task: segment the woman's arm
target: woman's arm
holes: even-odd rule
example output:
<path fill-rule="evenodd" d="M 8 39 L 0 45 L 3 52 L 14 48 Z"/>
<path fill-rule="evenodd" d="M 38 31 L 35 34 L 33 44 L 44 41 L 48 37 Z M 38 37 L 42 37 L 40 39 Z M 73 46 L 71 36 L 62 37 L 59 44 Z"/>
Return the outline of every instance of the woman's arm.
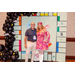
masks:
<path fill-rule="evenodd" d="M 47 41 L 50 36 L 49 32 L 45 29 L 44 36 L 44 42 L 48 42 Z"/>

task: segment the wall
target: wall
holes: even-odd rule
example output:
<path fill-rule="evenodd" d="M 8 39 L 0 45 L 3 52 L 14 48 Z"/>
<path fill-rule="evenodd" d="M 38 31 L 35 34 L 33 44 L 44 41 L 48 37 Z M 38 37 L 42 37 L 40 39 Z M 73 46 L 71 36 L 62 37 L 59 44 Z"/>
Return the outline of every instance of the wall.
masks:
<path fill-rule="evenodd" d="M 3 24 L 4 23 L 5 23 L 6 16 L 6 12 L 0 12 L 0 36 L 4 36 L 4 31 L 2 30 Z M 0 40 L 0 44 L 5 44 L 5 40 Z"/>
<path fill-rule="evenodd" d="M 75 38 L 75 12 L 67 12 L 67 38 Z M 69 56 L 75 56 L 75 42 L 67 42 L 66 47 L 66 55 Z"/>
<path fill-rule="evenodd" d="M 75 12 L 67 12 L 67 37 L 71 38 L 75 38 Z"/>
<path fill-rule="evenodd" d="M 4 36 L 4 30 L 3 32 L 2 27 L 5 22 L 6 16 L 6 12 L 0 12 L 0 36 Z"/>
<path fill-rule="evenodd" d="M 75 33 L 74 35 L 75 31 L 75 12 L 68 12 L 67 15 L 67 38 L 75 38 Z M 69 56 L 75 56 L 75 42 L 67 42 L 66 47 L 67 45 L 66 50 L 66 55 Z M 3 23 L 5 22 L 6 16 L 6 12 L 0 12 L 0 36 L 4 36 L 4 31 L 2 29 Z M 5 41 L 4 40 L 0 40 L 0 44 L 5 44 Z"/>

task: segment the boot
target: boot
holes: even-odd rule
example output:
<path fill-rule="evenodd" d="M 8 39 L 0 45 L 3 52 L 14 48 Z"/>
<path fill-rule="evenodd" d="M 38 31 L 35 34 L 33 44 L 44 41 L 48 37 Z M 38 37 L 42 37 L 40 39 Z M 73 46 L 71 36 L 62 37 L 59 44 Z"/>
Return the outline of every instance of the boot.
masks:
<path fill-rule="evenodd" d="M 43 62 L 43 55 L 39 54 L 39 62 Z"/>

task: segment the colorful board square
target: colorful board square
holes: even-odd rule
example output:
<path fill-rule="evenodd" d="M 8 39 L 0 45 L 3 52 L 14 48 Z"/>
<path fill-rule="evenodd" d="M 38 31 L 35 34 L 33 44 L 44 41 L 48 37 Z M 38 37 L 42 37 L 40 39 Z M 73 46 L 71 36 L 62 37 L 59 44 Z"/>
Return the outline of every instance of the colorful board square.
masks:
<path fill-rule="evenodd" d="M 62 48 L 64 47 L 60 48 L 59 47 L 59 52 L 60 52 L 63 53 L 61 52 L 65 53 L 66 52 L 66 48 Z"/>
<path fill-rule="evenodd" d="M 21 35 L 21 30 L 19 30 L 19 35 Z"/>
<path fill-rule="evenodd" d="M 19 16 L 19 21 L 21 21 L 21 16 Z"/>
<path fill-rule="evenodd" d="M 57 21 L 60 21 L 60 16 L 57 16 Z"/>
<path fill-rule="evenodd" d="M 14 45 L 18 45 L 19 47 L 19 41 L 14 41 Z"/>
<path fill-rule="evenodd" d="M 67 21 L 67 12 L 58 12 L 58 16 L 60 16 L 60 21 Z"/>
<path fill-rule="evenodd" d="M 19 52 L 19 58 L 17 59 L 21 59 L 21 52 Z"/>
<path fill-rule="evenodd" d="M 53 16 L 57 16 L 57 13 L 53 13 Z"/>
<path fill-rule="evenodd" d="M 15 50 L 19 51 L 19 46 L 13 46 L 13 50 Z"/>
<path fill-rule="evenodd" d="M 26 51 L 23 51 L 20 53 L 25 54 L 26 54 Z"/>
<path fill-rule="evenodd" d="M 18 31 L 21 30 L 21 26 L 14 26 L 14 31 Z"/>
<path fill-rule="evenodd" d="M 47 61 L 47 52 L 44 52 L 44 61 Z"/>
<path fill-rule="evenodd" d="M 56 52 L 58 53 L 59 49 L 60 48 L 56 48 Z"/>
<path fill-rule="evenodd" d="M 67 22 L 62 22 L 58 21 L 58 25 L 56 26 L 67 26 Z"/>
<path fill-rule="evenodd" d="M 45 16 L 48 16 L 50 14 L 46 13 L 45 12 Z"/>
<path fill-rule="evenodd" d="M 67 54 L 63 53 L 56 53 L 56 61 L 63 62 L 65 62 L 65 55 Z"/>
<path fill-rule="evenodd" d="M 25 54 L 26 54 L 26 51 L 23 51 L 20 53 Z M 32 53 L 31 51 L 30 54 Z"/>
<path fill-rule="evenodd" d="M 56 47 L 56 52 L 58 52 L 59 48 L 58 49 L 59 46 L 59 42 L 57 42 Z"/>
<path fill-rule="evenodd" d="M 17 35 L 15 36 L 16 40 L 21 40 L 21 35 Z"/>
<path fill-rule="evenodd" d="M 19 21 L 19 26 L 21 26 L 21 21 Z"/>
<path fill-rule="evenodd" d="M 19 51 L 21 51 L 21 46 L 19 46 Z"/>
<path fill-rule="evenodd" d="M 57 32 L 59 32 L 59 27 L 57 27 Z"/>
<path fill-rule="evenodd" d="M 56 58 L 55 54 L 57 53 L 52 53 L 52 60 L 55 61 L 55 56 Z"/>
<path fill-rule="evenodd" d="M 48 55 L 48 60 L 46 61 L 51 61 L 52 59 L 52 55 Z"/>
<path fill-rule="evenodd" d="M 46 14 L 44 13 L 40 13 L 40 16 L 44 16 Z"/>
<path fill-rule="evenodd" d="M 66 37 L 64 38 L 58 38 L 57 36 L 57 42 L 66 42 Z"/>
<path fill-rule="evenodd" d="M 58 49 L 59 45 L 59 42 L 57 42 L 56 46 Z"/>
<path fill-rule="evenodd" d="M 21 45 L 21 40 L 19 40 L 19 45 Z"/>

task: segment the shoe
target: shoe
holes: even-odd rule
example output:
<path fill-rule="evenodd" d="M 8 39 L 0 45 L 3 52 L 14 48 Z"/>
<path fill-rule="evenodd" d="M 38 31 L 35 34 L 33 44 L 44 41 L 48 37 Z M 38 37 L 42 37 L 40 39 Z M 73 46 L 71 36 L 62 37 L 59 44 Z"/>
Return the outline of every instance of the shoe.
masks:
<path fill-rule="evenodd" d="M 35 62 L 40 62 L 38 61 L 32 61 Z"/>

